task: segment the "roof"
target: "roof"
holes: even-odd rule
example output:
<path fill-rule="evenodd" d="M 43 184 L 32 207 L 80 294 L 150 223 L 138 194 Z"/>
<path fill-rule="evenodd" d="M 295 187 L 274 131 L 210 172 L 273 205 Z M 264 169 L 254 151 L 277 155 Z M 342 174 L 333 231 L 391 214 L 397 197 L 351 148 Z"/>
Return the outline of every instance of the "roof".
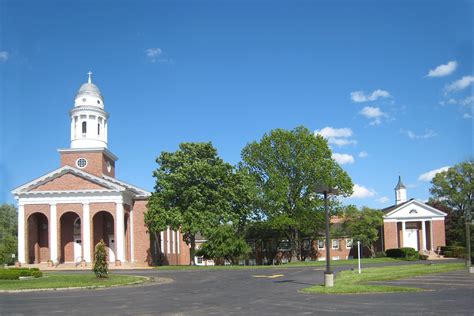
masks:
<path fill-rule="evenodd" d="M 398 208 L 404 205 L 410 203 L 408 202 L 415 200 L 413 199 L 414 198 L 410 199 L 402 203 L 390 206 L 381 210 L 383 213 L 387 214 L 396 209 L 397 208 Z"/>
<path fill-rule="evenodd" d="M 90 82 L 82 84 L 78 91 L 76 95 L 76 99 L 77 98 L 81 96 L 92 96 L 97 97 L 103 99 L 103 98 L 99 89 L 96 85 Z"/>
<path fill-rule="evenodd" d="M 406 186 L 402 183 L 401 178 L 401 176 L 399 176 L 398 182 L 395 188 L 395 190 L 404 189 L 406 189 Z"/>

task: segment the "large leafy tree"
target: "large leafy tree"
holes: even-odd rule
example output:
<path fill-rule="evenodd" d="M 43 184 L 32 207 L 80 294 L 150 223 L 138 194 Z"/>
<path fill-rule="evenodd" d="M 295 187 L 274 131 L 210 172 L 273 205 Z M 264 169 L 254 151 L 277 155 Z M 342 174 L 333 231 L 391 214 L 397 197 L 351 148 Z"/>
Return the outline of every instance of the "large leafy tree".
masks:
<path fill-rule="evenodd" d="M 184 240 L 190 247 L 190 264 L 192 264 L 195 252 L 195 235 L 199 233 L 205 236 L 210 235 L 216 227 L 225 223 L 232 223 L 238 231 L 245 223 L 247 215 L 250 210 L 250 195 L 247 190 L 250 183 L 249 176 L 244 172 L 236 172 L 232 165 L 225 162 L 218 156 L 217 151 L 210 143 L 182 143 L 176 152 L 163 152 L 156 160 L 159 166 L 152 175 L 156 178 L 155 191 L 152 195 L 148 204 L 148 211 L 144 217 L 150 230 L 158 239 L 159 233 L 167 227 L 182 231 Z"/>
<path fill-rule="evenodd" d="M 12 205 L 6 204 L 2 204 L 0 207 L 0 264 L 11 264 L 15 259 L 11 256 L 17 253 L 17 215 L 16 208 Z"/>
<path fill-rule="evenodd" d="M 321 197 L 315 194 L 314 185 L 325 185 L 338 188 L 341 195 L 346 196 L 351 195 L 353 186 L 349 175 L 331 158 L 332 154 L 327 142 L 323 137 L 314 135 L 311 131 L 304 127 L 298 127 L 292 130 L 276 129 L 264 135 L 260 141 L 249 143 L 242 151 L 242 164 L 255 178 L 258 191 L 258 207 L 264 217 L 275 224 L 278 229 L 285 228 L 292 250 L 292 258 L 299 258 L 299 241 L 303 229 L 317 231 L 317 227 L 308 227 L 308 223 L 322 223 L 310 219 L 317 209 L 322 209 Z"/>
<path fill-rule="evenodd" d="M 448 213 L 449 223 L 447 223 L 447 231 L 454 237 L 459 238 L 459 240 L 451 240 L 452 243 L 465 243 L 466 237 L 459 236 L 460 231 L 464 231 L 463 226 L 467 220 L 471 220 L 474 203 L 474 159 L 457 164 L 445 171 L 436 174 L 432 181 L 432 186 L 430 191 L 434 199 L 444 204 L 450 208 L 452 212 Z"/>
<path fill-rule="evenodd" d="M 383 224 L 383 214 L 380 210 L 376 210 L 365 207 L 359 210 L 354 206 L 351 205 L 347 207 L 343 216 L 344 221 L 342 225 L 342 230 L 344 234 L 352 237 L 354 241 L 360 241 L 363 247 L 368 247 L 372 257 L 375 257 L 375 242 L 379 240 L 381 227 Z"/>

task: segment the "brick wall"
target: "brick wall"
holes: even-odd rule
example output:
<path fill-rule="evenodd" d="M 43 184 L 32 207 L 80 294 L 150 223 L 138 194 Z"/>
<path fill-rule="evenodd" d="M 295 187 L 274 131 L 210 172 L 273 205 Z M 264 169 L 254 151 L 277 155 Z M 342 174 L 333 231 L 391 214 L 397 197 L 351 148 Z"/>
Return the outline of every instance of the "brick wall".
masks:
<path fill-rule="evenodd" d="M 395 222 L 384 222 L 384 250 L 395 248 L 398 248 L 397 235 L 398 234 L 397 223 Z"/>
<path fill-rule="evenodd" d="M 445 224 L 444 220 L 434 220 L 436 221 L 432 221 L 433 225 L 433 234 L 432 232 L 433 240 L 433 250 L 435 250 L 440 246 L 444 246 L 446 245 L 445 236 Z"/>
<path fill-rule="evenodd" d="M 32 191 L 58 191 L 81 190 L 103 189 L 106 187 L 97 184 L 78 176 L 71 174 L 65 174 L 50 181 L 31 190 Z"/>
<path fill-rule="evenodd" d="M 115 178 L 115 162 L 102 152 L 91 152 L 79 151 L 77 152 L 65 152 L 61 153 L 61 166 L 68 165 L 73 167 L 78 168 L 76 164 L 77 159 L 82 158 L 87 159 L 87 164 L 85 168 L 81 169 L 86 172 L 93 174 L 97 176 L 102 176 L 102 173 Z M 107 169 L 107 162 L 110 162 L 111 166 L 111 170 L 110 173 Z"/>
<path fill-rule="evenodd" d="M 49 233 L 50 225 L 49 221 L 50 207 L 48 204 L 41 204 L 37 205 L 24 205 L 25 219 L 25 250 L 26 257 L 25 259 L 27 263 L 34 263 L 45 262 L 50 259 L 49 240 Z"/>
<path fill-rule="evenodd" d="M 150 245 L 150 237 L 147 231 L 147 228 L 144 221 L 144 215 L 147 209 L 146 208 L 147 200 L 135 200 L 133 203 L 133 223 L 134 237 L 133 235 L 134 243 L 134 258 L 137 264 L 152 264 L 153 260 Z"/>

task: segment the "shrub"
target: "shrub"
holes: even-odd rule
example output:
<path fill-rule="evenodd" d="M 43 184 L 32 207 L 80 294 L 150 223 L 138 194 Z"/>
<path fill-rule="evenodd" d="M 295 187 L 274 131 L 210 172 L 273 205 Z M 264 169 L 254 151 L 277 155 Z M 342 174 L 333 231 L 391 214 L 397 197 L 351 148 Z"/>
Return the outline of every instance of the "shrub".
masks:
<path fill-rule="evenodd" d="M 424 254 L 420 255 L 419 254 L 419 259 L 422 260 L 427 260 L 428 259 L 428 255 L 422 255 Z"/>
<path fill-rule="evenodd" d="M 387 257 L 387 255 L 385 251 L 379 251 L 381 252 L 376 252 L 375 256 L 376 258 L 380 258 Z"/>
<path fill-rule="evenodd" d="M 415 260 L 419 259 L 419 253 L 413 248 L 406 247 L 402 248 L 395 248 L 386 250 L 386 254 L 388 257 L 397 258 L 403 258 L 409 260 Z"/>
<path fill-rule="evenodd" d="M 21 277 L 29 276 L 36 277 L 34 278 L 42 277 L 42 272 L 38 270 L 40 269 L 34 268 L 30 269 L 26 268 L 13 268 L 9 269 L 1 269 L 0 272 L 0 279 L 5 280 L 18 280 L 20 276 Z"/>
<path fill-rule="evenodd" d="M 108 276 L 108 270 L 107 259 L 105 243 L 102 239 L 96 246 L 95 248 L 94 255 L 94 267 L 93 269 L 95 274 L 97 278 L 107 278 Z"/>
<path fill-rule="evenodd" d="M 453 252 L 449 250 L 447 250 L 443 252 L 444 257 L 454 257 L 453 254 Z"/>

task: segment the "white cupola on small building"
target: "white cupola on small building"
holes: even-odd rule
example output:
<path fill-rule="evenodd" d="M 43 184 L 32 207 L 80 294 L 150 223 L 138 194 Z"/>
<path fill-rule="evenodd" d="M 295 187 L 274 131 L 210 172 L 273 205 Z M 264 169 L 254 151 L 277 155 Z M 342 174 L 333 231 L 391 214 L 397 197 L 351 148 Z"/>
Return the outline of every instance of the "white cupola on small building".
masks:
<path fill-rule="evenodd" d="M 401 176 L 399 176 L 398 182 L 395 188 L 395 204 L 397 205 L 403 203 L 407 201 L 407 194 L 405 185 L 403 184 L 401 180 Z"/>
<path fill-rule="evenodd" d="M 75 97 L 74 107 L 70 110 L 71 124 L 71 148 L 107 148 L 107 127 L 109 114 L 104 111 L 104 101 L 99 89 L 96 85 L 92 83 L 91 73 L 89 70 L 88 77 L 88 82 L 81 85 Z"/>

